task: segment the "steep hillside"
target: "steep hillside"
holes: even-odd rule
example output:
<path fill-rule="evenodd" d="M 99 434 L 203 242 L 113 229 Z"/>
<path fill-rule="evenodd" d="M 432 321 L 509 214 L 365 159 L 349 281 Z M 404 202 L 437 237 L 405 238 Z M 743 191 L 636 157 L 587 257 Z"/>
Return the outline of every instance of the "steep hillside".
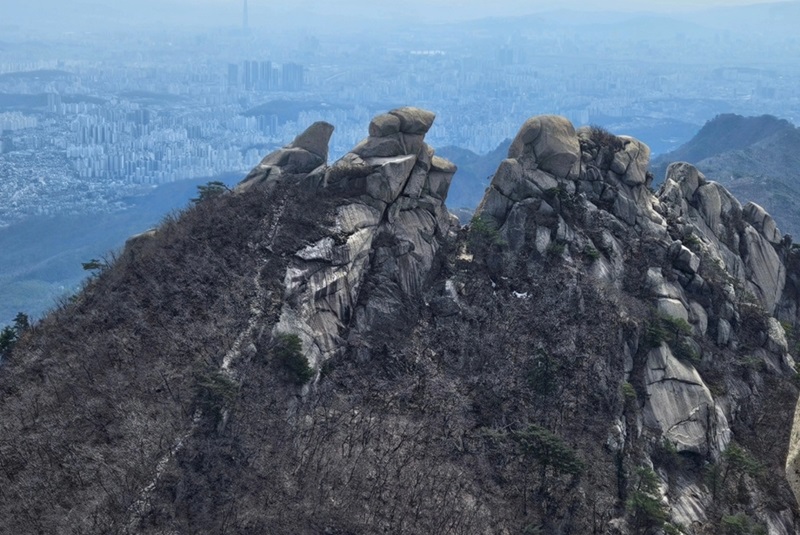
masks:
<path fill-rule="evenodd" d="M 653 163 L 654 174 L 660 179 L 671 162 L 684 161 L 694 164 L 709 177 L 725 185 L 737 198 L 758 203 L 774 216 L 783 230 L 795 236 L 800 236 L 800 130 L 787 121 L 770 116 L 748 117 L 728 114 L 719 116 L 707 123 L 693 139 L 675 151 L 657 158 Z"/>
<path fill-rule="evenodd" d="M 800 526 L 798 463 L 800 428 L 792 430 L 799 391 L 794 359 L 800 315 L 800 251 L 781 236 L 770 216 L 754 203 L 743 207 L 724 189 L 687 164 L 672 165 L 658 194 L 651 194 L 648 146 L 595 129 L 577 130 L 563 118 L 543 115 L 526 121 L 501 162 L 470 226 L 461 228 L 443 205 L 456 169 L 423 141 L 435 117 L 422 109 L 404 108 L 373 118 L 367 138 L 332 166 L 325 163 L 332 125 L 317 123 L 286 147 L 268 156 L 231 192 L 207 190 L 205 200 L 148 234 L 130 240 L 123 254 L 61 308 L 21 335 L 0 373 L 0 510 L 3 533 L 610 533 L 798 533 Z"/>
<path fill-rule="evenodd" d="M 181 209 L 197 192 L 197 185 L 208 182 L 208 178 L 163 184 L 147 195 L 125 199 L 128 208 L 107 213 L 95 213 L 53 216 L 35 216 L 0 230 L 0 295 L 0 325 L 8 324 L 20 310 L 32 317 L 40 317 L 61 297 L 78 287 L 87 274 L 80 265 L 117 248 L 132 234 L 156 225 L 169 211 Z M 241 178 L 225 175 L 214 179 L 234 184 Z"/>

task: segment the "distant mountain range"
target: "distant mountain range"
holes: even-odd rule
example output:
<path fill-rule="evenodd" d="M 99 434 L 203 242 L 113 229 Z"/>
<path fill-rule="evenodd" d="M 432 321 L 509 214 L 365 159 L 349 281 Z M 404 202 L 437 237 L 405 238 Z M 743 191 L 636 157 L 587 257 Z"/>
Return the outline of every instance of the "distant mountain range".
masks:
<path fill-rule="evenodd" d="M 771 116 L 747 117 L 731 114 L 722 114 L 710 121 L 688 142 L 676 150 L 654 159 L 651 166 L 657 181 L 662 180 L 668 165 L 673 162 L 684 161 L 694 164 L 710 179 L 721 183 L 743 202 L 752 201 L 764 207 L 775 219 L 782 232 L 800 236 L 800 130 L 788 121 Z"/>
<path fill-rule="evenodd" d="M 448 196 L 448 205 L 453 211 L 465 208 L 474 211 L 484 194 L 491 181 L 493 175 L 501 161 L 506 158 L 512 140 L 506 139 L 494 150 L 486 154 L 480 155 L 464 148 L 453 146 L 447 146 L 436 150 L 437 154 L 457 164 L 458 168 Z"/>

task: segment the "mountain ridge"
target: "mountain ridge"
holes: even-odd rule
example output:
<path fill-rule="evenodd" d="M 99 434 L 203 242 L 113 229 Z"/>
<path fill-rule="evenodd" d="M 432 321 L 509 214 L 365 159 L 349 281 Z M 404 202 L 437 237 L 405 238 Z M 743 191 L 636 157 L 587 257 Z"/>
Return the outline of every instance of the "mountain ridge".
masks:
<path fill-rule="evenodd" d="M 793 423 L 799 393 L 794 360 L 800 311 L 800 253 L 758 204 L 743 205 L 688 163 L 672 164 L 658 193 L 650 192 L 649 148 L 639 141 L 594 128 L 576 129 L 562 116 L 537 116 L 525 122 L 507 151 L 469 227 L 460 227 L 444 206 L 456 168 L 424 142 L 435 114 L 415 108 L 402 108 L 374 117 L 366 139 L 330 166 L 326 148 L 334 126 L 318 122 L 284 148 L 268 155 L 233 191 L 211 190 L 199 203 L 146 234 L 131 239 L 116 263 L 102 269 L 73 300 L 25 331 L 0 371 L 2 512 L 8 532 L 159 533 L 170 531 L 305 533 L 637 533 L 646 532 L 725 533 L 732 524 L 788 534 L 800 527 L 797 469 L 800 434 Z"/>
<path fill-rule="evenodd" d="M 783 229 L 793 235 L 800 235 L 800 178 L 797 171 L 800 166 L 800 159 L 797 155 L 800 148 L 800 130 L 788 121 L 771 116 L 747 117 L 731 114 L 723 114 L 708 122 L 694 138 L 678 149 L 654 159 L 653 172 L 659 177 L 663 176 L 669 163 L 673 161 L 686 161 L 695 165 L 711 178 L 723 184 L 739 198 L 756 202 L 773 215 Z"/>
<path fill-rule="evenodd" d="M 773 135 L 784 133 L 795 128 L 787 120 L 768 115 L 757 117 L 745 117 L 735 114 L 720 114 L 711 120 L 685 145 L 669 153 L 669 157 L 676 161 L 684 161 L 695 163 L 723 151 L 738 150 L 744 149 L 756 143 L 764 141 Z"/>

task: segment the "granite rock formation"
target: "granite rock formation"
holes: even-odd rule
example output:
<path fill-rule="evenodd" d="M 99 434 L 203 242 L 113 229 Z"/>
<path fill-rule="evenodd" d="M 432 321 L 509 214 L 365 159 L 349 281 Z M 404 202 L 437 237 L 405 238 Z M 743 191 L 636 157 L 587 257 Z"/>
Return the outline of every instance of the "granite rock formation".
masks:
<path fill-rule="evenodd" d="M 102 271 L 81 293 L 22 335 L 1 374 L 0 509 L 8 532 L 154 533 L 206 531 L 240 533 L 728 533 L 736 529 L 792 535 L 800 526 L 800 432 L 796 356 L 800 315 L 800 253 L 760 206 L 741 203 L 690 164 L 674 163 L 657 193 L 651 190 L 650 150 L 641 141 L 571 124 L 561 116 L 538 116 L 525 122 L 498 168 L 472 222 L 462 229 L 444 204 L 456 168 L 424 142 L 435 116 L 424 109 L 401 108 L 373 118 L 366 139 L 335 163 L 326 163 L 333 126 L 317 122 L 287 146 L 269 155 L 233 190 L 205 200 L 156 230 L 131 240 L 116 264 Z"/>
<path fill-rule="evenodd" d="M 334 220 L 323 237 L 297 251 L 286 272 L 284 304 L 276 331 L 295 333 L 302 338 L 306 354 L 313 365 L 318 366 L 346 345 L 341 336 L 353 319 L 355 326 L 349 334 L 353 339 L 362 338 L 385 322 L 391 322 L 393 312 L 402 308 L 405 302 L 419 299 L 425 276 L 430 270 L 437 252 L 454 222 L 444 206 L 444 199 L 456 169 L 453 164 L 434 155 L 434 150 L 424 142 L 424 136 L 433 124 L 434 114 L 415 108 L 402 108 L 374 118 L 369 127 L 370 136 L 323 173 L 318 174 L 319 185 L 342 196 Z M 366 302 L 358 303 L 359 294 L 370 268 L 372 272 L 369 284 L 374 290 Z M 301 138 L 310 132 L 320 127 L 314 125 Z M 281 158 L 268 156 L 265 161 Z"/>
<path fill-rule="evenodd" d="M 562 119 L 544 117 L 527 121 L 494 178 L 475 216 L 496 230 L 507 246 L 502 261 L 490 260 L 490 265 L 500 273 L 507 266 L 523 259 L 529 272 L 540 269 L 542 259 L 555 256 L 573 269 L 587 269 L 598 283 L 640 296 L 652 309 L 656 320 L 676 332 L 645 335 L 644 340 L 627 340 L 618 350 L 626 356 L 626 377 L 642 377 L 645 396 L 637 434 L 662 437 L 671 450 L 720 461 L 734 436 L 731 427 L 755 385 L 729 384 L 723 395 L 713 392 L 696 367 L 709 368 L 720 347 L 746 354 L 778 376 L 790 379 L 796 375 L 795 361 L 788 350 L 784 330 L 797 324 L 795 290 L 786 291 L 788 259 L 797 253 L 789 238 L 783 238 L 771 217 L 753 202 L 744 207 L 720 185 L 709 181 L 692 165 L 678 162 L 669 167 L 665 181 L 654 195 L 650 190 L 649 149 L 639 141 L 587 127 L 576 132 Z M 671 501 L 674 523 L 699 529 L 709 521 L 703 504 L 712 500 L 699 480 L 686 491 L 665 486 L 663 499 Z M 776 517 L 764 518 L 773 533 L 793 533 L 795 528 Z M 757 309 L 760 333 L 755 341 L 742 339 Z M 796 479 L 796 453 L 788 455 L 787 474 Z M 550 163 L 554 153 L 560 157 L 560 167 Z M 550 125 L 547 136 L 540 133 L 542 123 Z M 526 141 L 544 139 L 545 147 Z"/>

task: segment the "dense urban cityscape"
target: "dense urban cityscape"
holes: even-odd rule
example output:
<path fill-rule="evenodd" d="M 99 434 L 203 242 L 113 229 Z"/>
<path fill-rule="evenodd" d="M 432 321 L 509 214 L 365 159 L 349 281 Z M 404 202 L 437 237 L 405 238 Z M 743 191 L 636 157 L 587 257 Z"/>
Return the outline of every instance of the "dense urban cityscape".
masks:
<path fill-rule="evenodd" d="M 792 120 L 800 115 L 800 103 L 795 91 L 800 75 L 800 41 L 796 38 L 766 41 L 724 30 L 688 31 L 645 19 L 604 26 L 532 26 L 530 17 L 507 23 L 491 20 L 432 28 L 425 39 L 408 39 L 399 31 L 377 46 L 366 46 L 359 36 L 327 35 L 282 36 L 248 24 L 246 17 L 242 28 L 119 34 L 65 33 L 35 39 L 25 29 L 8 28 L 0 55 L 0 127 L 3 136 L 0 160 L 0 226 L 34 215 L 123 208 L 122 199 L 160 183 L 248 170 L 272 148 L 283 144 L 316 119 L 336 124 L 332 155 L 341 155 L 363 137 L 370 116 L 391 107 L 410 103 L 436 110 L 438 119 L 429 139 L 436 146 L 455 145 L 480 153 L 491 151 L 532 114 L 545 112 L 565 115 L 576 124 L 598 123 L 637 135 L 660 153 L 689 138 L 704 122 L 720 112 L 769 113 Z"/>

